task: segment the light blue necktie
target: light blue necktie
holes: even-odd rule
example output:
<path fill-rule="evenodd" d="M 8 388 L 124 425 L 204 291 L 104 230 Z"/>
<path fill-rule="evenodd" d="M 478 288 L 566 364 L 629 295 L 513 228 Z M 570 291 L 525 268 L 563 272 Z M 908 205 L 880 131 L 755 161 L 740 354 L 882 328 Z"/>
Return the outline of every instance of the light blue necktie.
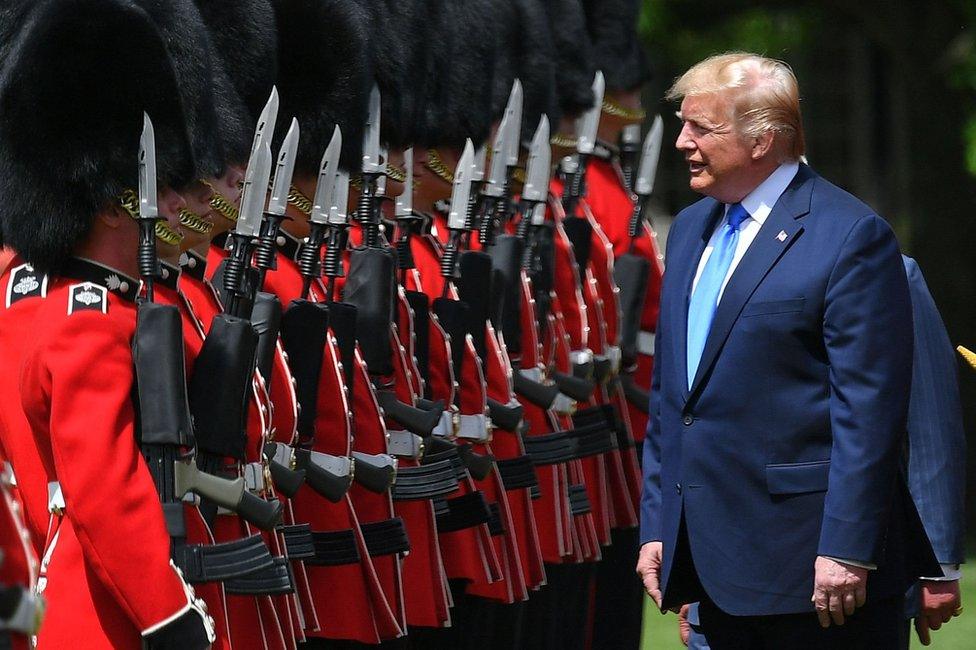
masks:
<path fill-rule="evenodd" d="M 721 289 L 732 262 L 736 250 L 741 222 L 750 217 L 747 210 L 737 203 L 729 206 L 726 221 L 716 239 L 714 247 L 706 263 L 689 303 L 687 330 L 687 381 L 690 390 L 697 371 L 718 303 Z"/>

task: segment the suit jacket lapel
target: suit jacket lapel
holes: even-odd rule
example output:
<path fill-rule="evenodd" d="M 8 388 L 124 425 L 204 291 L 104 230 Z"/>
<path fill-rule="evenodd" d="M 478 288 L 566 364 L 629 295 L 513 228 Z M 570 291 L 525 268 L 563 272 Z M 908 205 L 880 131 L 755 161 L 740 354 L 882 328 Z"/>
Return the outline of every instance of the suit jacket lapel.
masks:
<path fill-rule="evenodd" d="M 809 212 L 814 175 L 807 166 L 802 166 L 796 176 L 776 204 L 729 280 L 716 311 L 690 393 L 694 395 L 700 388 L 706 375 L 717 357 L 742 309 L 761 281 L 800 234 L 804 228 L 795 220 Z"/>
<path fill-rule="evenodd" d="M 686 400 L 689 394 L 687 383 L 687 324 L 690 294 L 694 278 L 702 255 L 719 219 L 723 216 L 724 204 L 716 202 L 706 213 L 707 217 L 702 231 L 698 237 L 694 237 L 690 245 L 694 248 L 680 258 L 685 264 L 680 270 L 680 275 L 676 289 L 680 292 L 678 296 L 679 308 L 673 311 L 675 315 L 671 331 L 675 333 L 673 337 L 675 358 L 680 377 L 685 378 L 681 382 L 683 396 Z"/>

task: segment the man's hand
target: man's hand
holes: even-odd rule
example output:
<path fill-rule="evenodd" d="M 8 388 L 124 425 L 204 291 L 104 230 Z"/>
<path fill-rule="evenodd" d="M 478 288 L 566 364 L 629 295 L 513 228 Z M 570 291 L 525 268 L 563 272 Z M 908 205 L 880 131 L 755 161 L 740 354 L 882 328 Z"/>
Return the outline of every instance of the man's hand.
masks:
<path fill-rule="evenodd" d="M 687 604 L 681 607 L 678 613 L 678 628 L 680 640 L 684 646 L 688 646 L 691 632 L 691 625 L 688 620 L 688 613 L 691 605 Z"/>
<path fill-rule="evenodd" d="M 938 630 L 945 623 L 958 614 L 961 607 L 961 595 L 958 581 L 928 581 L 922 580 L 920 591 L 920 607 L 919 612 L 915 619 L 915 628 L 919 639 L 922 645 L 928 646 L 931 642 L 930 630 Z"/>
<path fill-rule="evenodd" d="M 662 601 L 662 594 L 660 590 L 660 576 L 663 553 L 663 543 L 659 541 L 653 541 L 641 545 L 636 570 L 642 581 L 645 589 L 660 609 Z"/>
<path fill-rule="evenodd" d="M 846 616 L 851 616 L 856 608 L 864 605 L 866 598 L 867 569 L 845 564 L 819 555 L 815 562 L 815 583 L 812 597 L 821 626 L 827 629 L 832 623 L 843 626 Z"/>

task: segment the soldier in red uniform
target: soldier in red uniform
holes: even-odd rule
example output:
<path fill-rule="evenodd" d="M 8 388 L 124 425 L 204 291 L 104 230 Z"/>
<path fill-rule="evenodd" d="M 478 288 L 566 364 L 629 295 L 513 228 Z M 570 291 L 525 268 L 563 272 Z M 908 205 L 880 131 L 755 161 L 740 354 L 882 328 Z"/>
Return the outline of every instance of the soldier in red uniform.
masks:
<path fill-rule="evenodd" d="M 49 616 L 37 639 L 40 648 L 68 646 L 82 639 L 90 648 L 207 648 L 214 640 L 213 620 L 170 558 L 170 536 L 154 484 L 137 444 L 138 418 L 132 402 L 133 364 L 130 346 L 135 324 L 137 226 L 118 204 L 120 194 L 136 186 L 139 136 L 144 110 L 155 115 L 160 133 L 160 186 L 175 186 L 192 179 L 196 164 L 181 110 L 174 110 L 177 82 L 162 39 L 146 14 L 132 4 L 105 0 L 36 3 L 5 61 L 3 94 L 5 106 L 1 128 L 4 207 L 0 217 L 4 239 L 28 264 L 10 272 L 10 303 L 1 317 L 4 355 L 18 386 L 3 393 L 4 446 L 15 468 L 35 540 L 42 540 L 40 590 L 49 604 Z"/>

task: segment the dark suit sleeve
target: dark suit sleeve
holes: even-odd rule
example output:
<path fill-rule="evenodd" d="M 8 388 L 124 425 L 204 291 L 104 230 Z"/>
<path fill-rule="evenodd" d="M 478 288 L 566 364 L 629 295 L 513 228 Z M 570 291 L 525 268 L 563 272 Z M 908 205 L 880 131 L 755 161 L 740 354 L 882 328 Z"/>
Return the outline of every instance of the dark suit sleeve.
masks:
<path fill-rule="evenodd" d="M 648 423 L 642 453 L 643 486 L 641 496 L 640 529 L 640 544 L 661 540 L 660 512 L 661 500 L 660 478 L 661 460 L 660 438 L 661 434 L 660 409 L 661 370 L 664 357 L 670 353 L 670 348 L 665 343 L 669 319 L 663 310 L 659 313 L 657 330 L 655 338 L 655 353 L 650 395 Z M 673 223 L 667 239 L 665 267 L 672 248 L 671 244 L 678 226 L 679 214 Z M 666 272 L 664 282 L 668 282 Z M 665 291 L 662 284 L 662 296 Z"/>
<path fill-rule="evenodd" d="M 831 463 L 818 551 L 819 555 L 879 564 L 906 422 L 912 363 L 912 313 L 907 280 L 894 235 L 886 223 L 874 214 L 858 219 L 844 241 L 828 281 L 823 324 L 824 341 L 829 365 L 830 416 L 832 438 Z"/>
<path fill-rule="evenodd" d="M 966 445 L 958 383 L 955 353 L 937 308 L 917 264 L 909 257 L 904 259 L 911 293 L 914 327 L 914 359 L 908 417 L 909 459 L 908 481 L 911 493 L 936 556 L 941 564 L 955 564 L 964 561 L 964 506 Z"/>

